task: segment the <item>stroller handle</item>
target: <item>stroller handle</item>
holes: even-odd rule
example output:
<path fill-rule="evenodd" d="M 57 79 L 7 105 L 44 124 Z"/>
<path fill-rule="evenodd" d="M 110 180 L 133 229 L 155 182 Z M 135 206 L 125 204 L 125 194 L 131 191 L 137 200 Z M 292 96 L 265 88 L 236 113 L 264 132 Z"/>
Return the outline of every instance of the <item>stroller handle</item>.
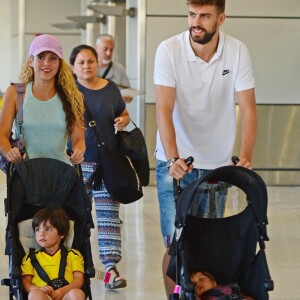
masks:
<path fill-rule="evenodd" d="M 177 179 L 173 178 L 173 188 L 174 194 L 175 206 L 176 208 L 176 203 L 178 198 L 180 194 L 183 190 L 180 186 L 180 180 L 175 180 Z M 190 156 L 183 161 L 185 162 L 187 166 L 189 166 L 193 163 L 194 159 L 192 156 Z"/>
<path fill-rule="evenodd" d="M 75 167 L 75 168 L 79 177 L 82 178 L 83 178 L 83 176 L 81 166 L 80 164 L 77 164 L 73 166 Z M 73 152 L 72 150 L 68 148 L 67 150 L 66 148 L 66 153 L 69 157 L 70 156 L 74 153 Z"/>
<path fill-rule="evenodd" d="M 194 159 L 192 156 L 190 156 L 183 161 L 185 162 L 187 166 L 189 166 L 193 163 Z"/>
<path fill-rule="evenodd" d="M 71 149 L 67 149 L 66 152 L 67 155 L 70 156 L 74 153 L 73 152 Z"/>
<path fill-rule="evenodd" d="M 235 166 L 236 165 L 237 165 L 240 160 L 238 156 L 232 156 L 231 160 Z"/>

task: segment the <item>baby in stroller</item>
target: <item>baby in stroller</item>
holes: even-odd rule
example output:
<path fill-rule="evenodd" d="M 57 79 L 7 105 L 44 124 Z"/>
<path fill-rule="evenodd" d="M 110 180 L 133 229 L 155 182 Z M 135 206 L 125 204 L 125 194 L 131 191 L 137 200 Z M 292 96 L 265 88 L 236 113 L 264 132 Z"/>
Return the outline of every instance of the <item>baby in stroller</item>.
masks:
<path fill-rule="evenodd" d="M 227 299 L 239 299 L 254 300 L 253 298 L 246 296 L 242 295 L 237 285 L 218 285 L 215 278 L 210 273 L 203 271 L 192 271 L 190 278 L 191 282 L 196 286 L 194 291 L 196 300 L 204 300 Z"/>
<path fill-rule="evenodd" d="M 34 215 L 32 222 L 32 227 L 35 233 L 35 239 L 37 244 L 42 248 L 38 250 L 31 248 L 28 254 L 23 258 L 22 265 L 22 278 L 23 286 L 28 295 L 28 300 L 39 300 L 58 299 L 69 300 L 74 299 L 81 300 L 85 300 L 85 295 L 82 290 L 84 279 L 84 261 L 82 256 L 79 251 L 72 249 L 68 250 L 64 247 L 63 243 L 69 232 L 70 227 L 69 218 L 63 209 L 57 208 L 43 208 Z"/>

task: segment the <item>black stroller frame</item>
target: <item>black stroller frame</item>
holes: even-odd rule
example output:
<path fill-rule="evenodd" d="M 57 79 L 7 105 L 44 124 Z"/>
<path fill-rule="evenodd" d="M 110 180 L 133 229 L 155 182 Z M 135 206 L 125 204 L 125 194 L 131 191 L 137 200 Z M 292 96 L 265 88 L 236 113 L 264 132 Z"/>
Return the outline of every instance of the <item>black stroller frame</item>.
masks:
<path fill-rule="evenodd" d="M 207 175 L 197 180 L 182 190 L 178 182 L 174 189 L 176 211 L 175 232 L 170 251 L 171 259 L 167 274 L 177 283 L 174 293 L 169 296 L 170 300 L 184 299 L 195 300 L 194 287 L 190 280 L 190 272 L 196 270 L 208 272 L 213 275 L 218 284 L 226 285 L 237 284 L 243 294 L 258 300 L 265 300 L 269 299 L 268 291 L 274 290 L 274 285 L 269 272 L 265 251 L 265 242 L 269 240 L 266 227 L 268 223 L 267 214 L 267 191 L 264 181 L 253 171 L 239 166 L 225 166 L 214 170 Z M 246 194 L 247 206 L 243 211 L 233 216 L 216 219 L 210 219 L 189 214 L 190 206 L 200 184 L 209 182 L 223 182 L 240 189 Z"/>
<path fill-rule="evenodd" d="M 72 248 L 77 249 L 84 256 L 84 285 L 83 289 L 87 299 L 92 300 L 90 282 L 90 278 L 95 277 L 95 271 L 92 259 L 90 240 L 90 231 L 94 226 L 91 211 L 91 201 L 86 193 L 82 178 L 80 164 L 74 167 L 63 162 L 57 160 L 46 158 L 37 158 L 24 161 L 18 164 L 9 166 L 9 171 L 7 175 L 7 197 L 4 201 L 5 207 L 5 214 L 7 217 L 6 240 L 6 245 L 5 254 L 9 256 L 9 278 L 1 279 L 1 285 L 5 285 L 9 287 L 9 299 L 23 300 L 27 299 L 27 295 L 23 289 L 22 284 L 21 264 L 25 251 L 20 241 L 19 230 L 18 223 L 26 220 L 30 220 L 37 211 L 44 207 L 52 207 L 63 208 L 74 223 L 74 236 L 72 242 Z"/>

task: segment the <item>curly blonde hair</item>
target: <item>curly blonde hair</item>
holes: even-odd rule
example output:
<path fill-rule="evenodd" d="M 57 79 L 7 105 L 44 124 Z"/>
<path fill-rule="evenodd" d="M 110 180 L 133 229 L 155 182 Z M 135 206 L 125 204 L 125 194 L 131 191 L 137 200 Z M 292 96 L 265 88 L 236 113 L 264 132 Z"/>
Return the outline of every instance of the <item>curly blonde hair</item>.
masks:
<path fill-rule="evenodd" d="M 68 65 L 64 59 L 60 59 L 60 63 L 58 71 L 55 77 L 55 85 L 57 93 L 61 99 L 64 111 L 65 111 L 67 124 L 67 133 L 70 135 L 76 123 L 79 123 L 83 128 L 84 124 L 84 110 L 83 97 L 76 86 L 74 78 L 72 73 Z M 21 71 L 19 78 L 21 82 L 26 84 L 34 80 L 34 74 L 33 67 L 31 67 L 31 63 L 33 58 L 34 57 L 30 56 L 23 65 Z"/>

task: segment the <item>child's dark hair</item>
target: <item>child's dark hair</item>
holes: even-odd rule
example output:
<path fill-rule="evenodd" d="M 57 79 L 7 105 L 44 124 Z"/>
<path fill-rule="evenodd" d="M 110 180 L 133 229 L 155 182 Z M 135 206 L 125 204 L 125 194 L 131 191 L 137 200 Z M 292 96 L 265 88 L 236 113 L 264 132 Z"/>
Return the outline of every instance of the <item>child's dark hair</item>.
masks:
<path fill-rule="evenodd" d="M 225 10 L 225 0 L 188 0 L 186 1 L 187 5 L 197 5 L 201 6 L 208 5 L 212 5 L 217 7 L 220 13 L 223 13 Z"/>
<path fill-rule="evenodd" d="M 197 273 L 199 273 L 199 272 L 203 274 L 205 276 L 211 279 L 211 280 L 215 280 L 214 276 L 208 272 L 204 271 L 194 270 L 194 269 L 190 271 L 190 278 Z"/>
<path fill-rule="evenodd" d="M 61 242 L 63 243 L 69 232 L 70 228 L 69 218 L 64 209 L 60 208 L 51 208 L 45 207 L 47 208 L 43 208 L 37 212 L 34 216 L 32 220 L 32 227 L 34 231 L 36 227 L 38 227 L 45 222 L 49 221 L 51 225 L 57 229 L 59 235 L 64 237 Z"/>

